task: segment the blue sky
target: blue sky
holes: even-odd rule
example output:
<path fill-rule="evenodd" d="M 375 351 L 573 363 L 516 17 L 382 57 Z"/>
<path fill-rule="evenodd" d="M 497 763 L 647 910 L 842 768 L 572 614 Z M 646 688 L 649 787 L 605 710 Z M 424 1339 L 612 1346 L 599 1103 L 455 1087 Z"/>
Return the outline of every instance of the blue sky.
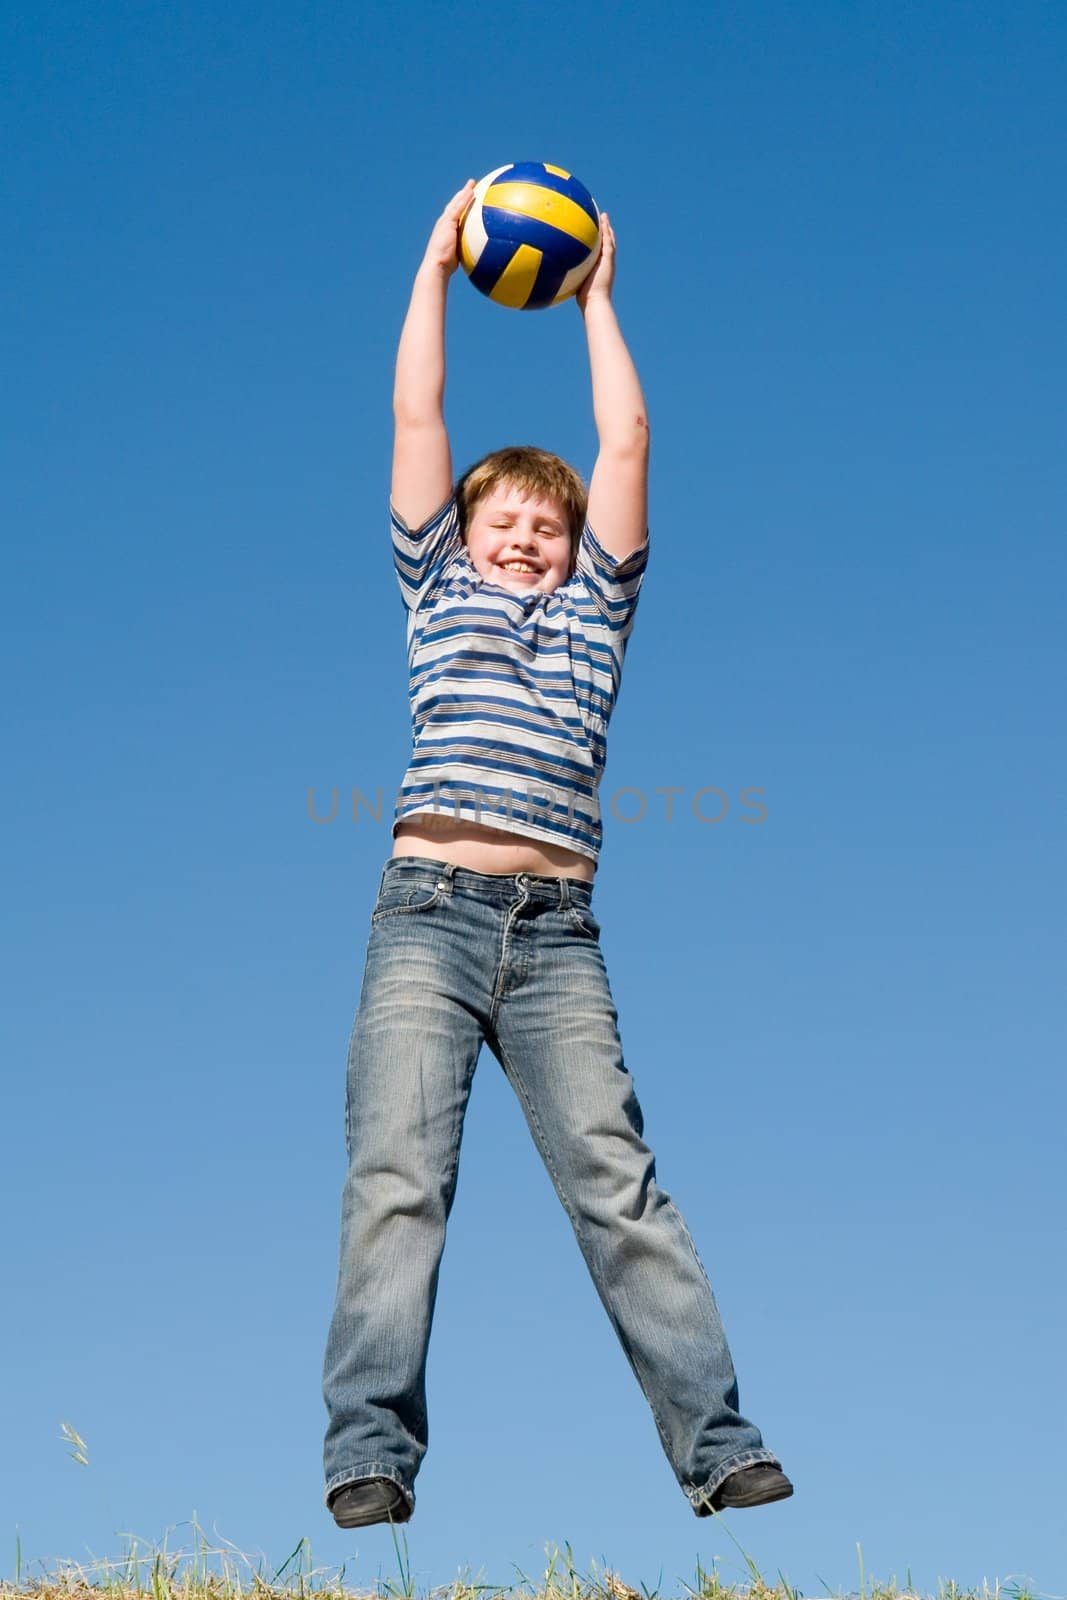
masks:
<path fill-rule="evenodd" d="M 391 364 L 411 278 L 433 218 L 461 181 L 512 159 L 546 159 L 575 171 L 614 218 L 619 246 L 616 304 L 645 385 L 653 427 L 652 554 L 609 744 L 597 903 L 624 1042 L 662 1182 L 686 1217 L 719 1299 L 748 1413 L 797 1483 L 792 1501 L 728 1518 L 752 1559 L 813 1595 L 858 1588 L 860 1571 L 921 1586 L 1023 1577 L 1058 1596 L 1067 1583 L 1064 1505 L 1064 727 L 1065 12 L 1050 4 L 855 4 L 226 6 L 35 5 L 3 22 L 6 220 L 3 421 L 6 972 L 0 1566 L 111 1554 L 191 1518 L 279 1564 L 302 1535 L 357 1588 L 398 1572 L 388 1529 L 341 1534 L 322 1506 L 320 1368 L 335 1281 L 343 1144 L 343 1060 L 389 826 L 346 816 L 352 790 L 395 792 L 409 753 L 403 622 L 387 531 Z M 430 1352 L 430 1443 L 406 1537 L 417 1585 L 540 1577 L 552 1544 L 677 1594 L 700 1562 L 738 1580 L 745 1567 L 724 1528 L 692 1517 L 497 1063 L 484 1051 L 471 1103 Z M 528 315 L 496 309 L 457 278 L 451 299 L 448 413 L 458 467 L 502 443 L 539 442 L 589 472 L 595 449 L 581 321 L 573 306 Z M 693 795 L 714 785 L 729 802 L 718 824 L 694 816 Z M 307 804 L 337 786 L 341 817 L 316 825 Z M 62 1421 L 89 1442 L 88 1470 L 68 1459 Z M 743 789 L 762 788 L 766 820 L 745 822 Z"/>

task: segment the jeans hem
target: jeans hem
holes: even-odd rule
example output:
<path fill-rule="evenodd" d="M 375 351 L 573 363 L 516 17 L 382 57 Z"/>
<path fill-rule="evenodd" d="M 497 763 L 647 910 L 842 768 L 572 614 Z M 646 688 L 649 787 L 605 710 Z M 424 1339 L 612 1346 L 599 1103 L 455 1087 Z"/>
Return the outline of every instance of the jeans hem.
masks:
<path fill-rule="evenodd" d="M 381 1462 L 367 1462 L 335 1473 L 326 1483 L 324 1495 L 325 1504 L 328 1510 L 331 1496 L 338 1490 L 351 1484 L 372 1477 L 386 1478 L 398 1486 L 403 1494 L 410 1513 L 414 1511 L 415 1503 L 414 1493 L 398 1474 L 396 1470 Z"/>
<path fill-rule="evenodd" d="M 760 1464 L 770 1464 L 782 1470 L 781 1462 L 771 1451 L 761 1448 L 746 1450 L 724 1460 L 709 1477 L 702 1487 L 685 1491 L 698 1518 L 712 1515 L 711 1498 L 724 1481 L 735 1472 L 749 1466 Z"/>

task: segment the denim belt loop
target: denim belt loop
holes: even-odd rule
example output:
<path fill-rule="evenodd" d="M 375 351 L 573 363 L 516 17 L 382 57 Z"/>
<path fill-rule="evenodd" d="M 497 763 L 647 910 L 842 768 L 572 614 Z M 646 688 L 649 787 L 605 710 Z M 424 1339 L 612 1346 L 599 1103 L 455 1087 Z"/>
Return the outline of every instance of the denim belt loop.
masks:
<path fill-rule="evenodd" d="M 559 881 L 561 887 L 560 898 L 560 906 L 564 911 L 569 910 L 571 904 L 568 878 L 562 875 Z"/>
<path fill-rule="evenodd" d="M 454 891 L 454 878 L 456 870 L 456 863 L 440 861 L 437 864 L 438 880 L 438 887 L 451 895 Z"/>

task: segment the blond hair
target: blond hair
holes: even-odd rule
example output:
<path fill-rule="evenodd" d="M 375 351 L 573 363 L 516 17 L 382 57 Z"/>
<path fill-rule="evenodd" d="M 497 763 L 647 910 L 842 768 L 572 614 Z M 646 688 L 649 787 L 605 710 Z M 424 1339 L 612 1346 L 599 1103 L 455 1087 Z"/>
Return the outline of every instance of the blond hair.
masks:
<path fill-rule="evenodd" d="M 570 533 L 571 561 L 573 565 L 585 520 L 587 505 L 587 487 L 578 472 L 559 457 L 534 446 L 516 446 L 495 450 L 466 470 L 455 487 L 461 536 L 465 540 L 470 519 L 476 504 L 501 484 L 513 485 L 528 494 L 553 499 L 562 510 Z"/>

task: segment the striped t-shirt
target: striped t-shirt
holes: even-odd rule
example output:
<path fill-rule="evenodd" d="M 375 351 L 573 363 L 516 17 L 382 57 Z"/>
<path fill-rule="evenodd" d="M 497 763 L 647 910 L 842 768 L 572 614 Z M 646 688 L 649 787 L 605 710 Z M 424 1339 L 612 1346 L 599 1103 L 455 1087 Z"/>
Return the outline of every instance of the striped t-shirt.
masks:
<path fill-rule="evenodd" d="M 414 532 L 391 510 L 393 558 L 406 614 L 413 751 L 397 797 L 392 833 L 402 819 L 437 812 L 569 848 L 596 861 L 603 836 L 597 788 L 605 765 L 607 728 L 619 691 L 623 662 L 649 552 L 648 540 L 619 564 L 600 544 L 588 522 L 583 527 L 573 576 L 550 593 L 498 586 L 477 571 L 460 536 L 455 496 Z"/>

